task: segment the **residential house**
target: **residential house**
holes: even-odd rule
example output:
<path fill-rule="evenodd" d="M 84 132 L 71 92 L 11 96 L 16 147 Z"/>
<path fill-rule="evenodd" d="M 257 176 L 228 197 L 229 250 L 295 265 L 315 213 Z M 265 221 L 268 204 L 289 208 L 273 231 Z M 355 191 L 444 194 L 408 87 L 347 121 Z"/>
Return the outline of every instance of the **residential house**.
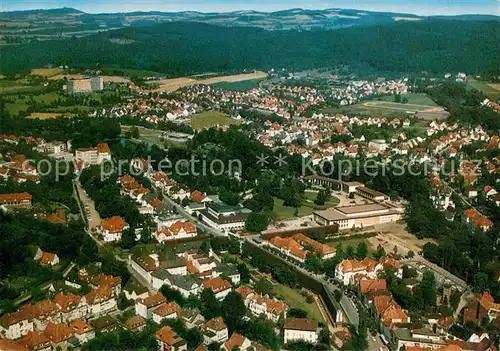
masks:
<path fill-rule="evenodd" d="M 156 294 L 152 295 L 145 298 L 140 298 L 136 300 L 135 305 L 135 310 L 136 314 L 141 316 L 147 319 L 152 319 L 153 311 L 162 304 L 167 302 L 165 297 L 160 293 Z"/>
<path fill-rule="evenodd" d="M 106 315 L 99 318 L 92 320 L 90 323 L 96 332 L 101 333 L 110 333 L 115 331 L 119 329 L 119 325 L 117 320 L 110 315 Z"/>
<path fill-rule="evenodd" d="M 335 274 L 335 278 L 341 281 L 344 285 L 348 285 L 355 284 L 356 280 L 356 277 L 361 277 L 361 276 L 370 278 L 375 279 L 378 271 L 379 271 L 383 268 L 380 264 L 370 258 L 366 258 L 362 260 L 344 260 L 336 266 Z"/>
<path fill-rule="evenodd" d="M 202 332 L 204 336 L 204 344 L 208 345 L 214 342 L 219 343 L 224 343 L 228 338 L 228 330 L 226 325 L 221 317 L 217 317 L 205 322 L 202 327 Z"/>
<path fill-rule="evenodd" d="M 140 315 L 136 315 L 131 317 L 124 322 L 124 326 L 128 331 L 133 332 L 133 333 L 143 331 L 146 326 L 146 319 Z"/>
<path fill-rule="evenodd" d="M 69 324 L 69 327 L 73 329 L 74 335 L 76 337 L 80 344 L 83 344 L 95 338 L 95 332 L 92 326 L 89 324 L 80 319 L 78 319 Z"/>
<path fill-rule="evenodd" d="M 164 303 L 159 306 L 153 311 L 152 315 L 153 321 L 159 324 L 164 320 L 167 319 L 178 319 L 180 316 L 181 309 L 179 305 L 175 302 L 167 302 L 169 303 Z"/>
<path fill-rule="evenodd" d="M 30 331 L 34 331 L 34 325 L 32 316 L 25 310 L 21 310 L 16 312 L 11 313 L 7 313 L 0 317 L 0 337 L 10 339 L 17 339 L 25 335 Z"/>
<path fill-rule="evenodd" d="M 267 295 L 263 296 L 257 293 L 253 290 L 245 286 L 241 286 L 235 290 L 243 297 L 245 305 L 250 311 L 253 315 L 258 316 L 264 315 L 270 320 L 275 323 L 277 323 L 281 317 L 286 317 L 286 313 L 289 307 L 282 301 L 274 298 L 271 298 Z"/>
<path fill-rule="evenodd" d="M 316 343 L 318 339 L 318 323 L 316 320 L 308 318 L 286 318 L 284 324 L 284 343 L 286 344 L 290 342 L 303 340 L 310 343 Z"/>
<path fill-rule="evenodd" d="M 59 323 L 60 324 L 49 323 L 44 331 L 44 335 L 48 337 L 52 346 L 54 349 L 67 350 L 69 347 L 69 339 L 74 336 L 74 330 L 70 327 L 65 324 Z"/>
<path fill-rule="evenodd" d="M 85 298 L 82 297 L 69 292 L 65 295 L 61 292 L 54 296 L 54 301 L 58 307 L 61 313 L 61 321 L 64 323 L 68 323 L 75 320 L 82 319 L 86 319 L 88 315 L 88 305 Z"/>
<path fill-rule="evenodd" d="M 39 260 L 42 265 L 47 265 L 54 266 L 58 264 L 59 262 L 59 258 L 56 254 L 42 251 L 40 248 L 38 248 L 34 257 L 34 260 Z"/>
<path fill-rule="evenodd" d="M 214 292 L 215 296 L 218 300 L 220 300 L 224 299 L 231 290 L 232 286 L 230 282 L 221 278 L 222 277 L 215 277 L 217 278 L 210 279 L 203 282 L 203 287 L 209 289 L 210 289 Z"/>
<path fill-rule="evenodd" d="M 150 295 L 149 294 L 148 289 L 137 281 L 135 278 L 130 278 L 127 282 L 123 288 L 123 290 L 124 294 L 127 299 L 135 301 L 139 298 L 145 298 Z"/>
<path fill-rule="evenodd" d="M 157 341 L 159 348 L 163 351 L 182 351 L 187 350 L 187 346 L 186 342 L 175 333 L 170 326 L 164 326 L 155 333 L 155 337 Z"/>
<path fill-rule="evenodd" d="M 222 349 L 225 351 L 231 351 L 234 349 L 240 350 L 241 351 L 245 351 L 249 349 L 252 345 L 251 341 L 247 338 L 238 333 L 234 332 L 228 340 L 222 345 Z"/>
<path fill-rule="evenodd" d="M 113 294 L 112 286 L 106 285 L 102 285 L 95 289 L 94 289 L 85 296 L 86 301 L 89 307 L 89 314 L 96 316 L 102 316 L 112 311 L 116 310 L 117 306 L 116 298 Z"/>
<path fill-rule="evenodd" d="M 180 317 L 184 322 L 187 328 L 189 329 L 194 328 L 198 328 L 205 322 L 205 318 L 202 316 L 198 308 L 183 307 L 185 308 L 182 308 L 180 313 Z"/>
<path fill-rule="evenodd" d="M 102 220 L 99 227 L 99 231 L 102 235 L 105 242 L 113 242 L 121 240 L 122 235 L 123 231 L 129 228 L 129 226 L 122 217 L 118 216 L 114 216 L 107 219 Z"/>
<path fill-rule="evenodd" d="M 35 351 L 51 351 L 52 349 L 51 341 L 45 334 L 32 331 L 29 331 L 27 335 L 26 335 L 18 341 L 19 344 L 25 347 L 30 350 Z M 6 351 L 10 351 L 10 349 L 4 349 Z M 0 347 L 1 350 L 4 350 L 1 346 Z"/>
<path fill-rule="evenodd" d="M 4 338 L 0 338 L 0 350 L 13 351 L 30 351 L 29 349 L 17 343 L 12 340 Z M 202 351 L 206 351 L 208 350 L 204 350 Z"/>

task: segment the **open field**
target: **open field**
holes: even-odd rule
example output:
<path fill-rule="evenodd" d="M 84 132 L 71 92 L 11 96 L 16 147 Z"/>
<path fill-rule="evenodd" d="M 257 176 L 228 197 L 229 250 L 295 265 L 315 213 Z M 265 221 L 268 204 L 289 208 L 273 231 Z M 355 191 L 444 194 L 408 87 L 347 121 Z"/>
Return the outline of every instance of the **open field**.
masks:
<path fill-rule="evenodd" d="M 425 94 L 414 93 L 410 93 L 405 96 L 409 99 L 407 104 L 402 104 L 398 103 L 398 105 L 406 105 L 411 104 L 416 105 L 429 106 L 431 107 L 438 106 L 432 99 Z M 394 95 L 389 95 L 381 98 L 382 101 L 393 102 L 394 102 Z"/>
<path fill-rule="evenodd" d="M 324 322 L 323 317 L 319 309 L 315 303 L 307 303 L 306 298 L 297 291 L 289 287 L 280 284 L 274 285 L 274 290 L 277 297 L 283 300 L 292 308 L 298 308 L 303 310 L 307 312 L 309 318 L 313 318 L 320 322 Z"/>
<path fill-rule="evenodd" d="M 159 130 L 151 129 L 146 128 L 142 126 L 136 126 L 139 130 L 139 139 L 145 142 L 152 144 L 154 144 L 160 147 L 164 147 L 165 141 L 164 141 L 159 137 L 161 136 L 163 132 Z M 125 125 L 121 125 L 122 133 L 124 136 L 126 132 L 130 130 L 133 126 Z"/>
<path fill-rule="evenodd" d="M 29 115 L 25 118 L 32 119 L 49 119 L 58 118 L 63 116 L 63 113 L 49 112 L 43 113 L 45 112 L 34 112 Z"/>
<path fill-rule="evenodd" d="M 81 79 L 85 77 L 85 75 L 81 74 L 59 74 L 49 77 L 50 80 L 60 80 L 66 78 L 77 79 Z"/>
<path fill-rule="evenodd" d="M 217 126 L 237 124 L 240 124 L 241 122 L 231 118 L 227 115 L 223 113 L 215 111 L 206 111 L 193 116 L 191 119 L 191 124 L 192 128 L 196 130 L 206 128 Z"/>
<path fill-rule="evenodd" d="M 217 83 L 213 84 L 214 86 L 224 90 L 239 91 L 247 91 L 256 88 L 258 88 L 260 80 L 262 79 L 254 79 L 250 80 L 244 80 L 237 82 L 225 82 Z"/>
<path fill-rule="evenodd" d="M 428 97 L 424 94 L 413 94 L 411 93 L 407 95 L 409 102 L 404 104 L 394 102 L 394 96 L 387 96 L 383 97 L 378 100 L 367 101 L 348 106 L 344 106 L 339 108 L 326 108 L 321 112 L 329 114 L 341 113 L 351 115 L 364 115 L 374 117 L 397 118 L 404 118 L 415 115 L 421 119 L 426 120 L 444 119 L 450 114 L 441 107 L 436 105 L 433 100 Z"/>
<path fill-rule="evenodd" d="M 473 88 L 481 91 L 490 99 L 494 101 L 495 101 L 500 98 L 500 84 L 490 84 L 470 78 L 467 80 L 467 84 Z"/>
<path fill-rule="evenodd" d="M 35 69 L 32 69 L 31 74 L 34 75 L 38 75 L 42 76 L 49 77 L 55 76 L 63 73 L 64 71 L 64 69 L 58 68 L 39 68 Z"/>
<path fill-rule="evenodd" d="M 206 84 L 206 85 L 219 83 L 224 82 L 236 82 L 267 78 L 267 73 L 258 71 L 253 73 L 224 76 L 215 77 L 204 79 L 195 79 L 191 77 L 187 77 L 170 79 L 166 79 L 151 81 L 148 82 L 148 84 L 158 84 L 159 88 L 152 90 L 155 91 L 162 91 L 169 92 L 174 91 L 180 88 L 187 86 L 199 84 Z"/>

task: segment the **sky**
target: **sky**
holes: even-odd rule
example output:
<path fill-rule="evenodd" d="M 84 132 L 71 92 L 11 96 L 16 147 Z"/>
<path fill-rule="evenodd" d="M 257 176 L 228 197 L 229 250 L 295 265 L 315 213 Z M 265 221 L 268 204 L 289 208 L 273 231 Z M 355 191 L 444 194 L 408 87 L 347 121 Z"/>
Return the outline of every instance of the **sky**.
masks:
<path fill-rule="evenodd" d="M 310 9 L 343 8 L 377 11 L 385 11 L 426 15 L 486 14 L 495 15 L 500 15 L 500 0 L 341 0 L 337 1 L 331 0 L 312 0 L 308 1 L 290 0 L 277 0 L 271 1 L 259 0 L 133 0 L 0 0 L 0 11 L 58 8 L 63 7 L 72 7 L 90 13 L 145 11 L 166 11 L 175 12 L 180 11 L 221 12 L 240 10 L 274 11 L 298 7 Z"/>

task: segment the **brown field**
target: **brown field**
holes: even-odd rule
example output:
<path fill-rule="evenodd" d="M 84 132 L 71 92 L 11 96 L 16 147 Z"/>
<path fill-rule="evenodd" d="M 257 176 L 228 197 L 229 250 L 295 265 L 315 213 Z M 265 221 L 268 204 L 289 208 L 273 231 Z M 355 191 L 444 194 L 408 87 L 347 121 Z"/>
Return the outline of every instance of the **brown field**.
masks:
<path fill-rule="evenodd" d="M 232 75 L 226 76 L 222 76 L 199 80 L 188 77 L 179 78 L 171 79 L 166 79 L 147 82 L 153 84 L 159 84 L 160 87 L 151 91 L 162 91 L 171 92 L 183 87 L 198 84 L 213 84 L 223 82 L 235 82 L 249 80 L 267 78 L 267 73 L 259 71 L 258 72 L 245 74 Z"/>
<path fill-rule="evenodd" d="M 500 91 L 500 83 L 492 83 L 488 84 L 490 87 L 498 91 Z"/>
<path fill-rule="evenodd" d="M 60 80 L 65 78 L 80 79 L 84 78 L 85 76 L 86 75 L 78 74 L 58 74 L 56 75 L 48 78 L 51 80 Z"/>
<path fill-rule="evenodd" d="M 49 119 L 58 118 L 62 116 L 64 114 L 60 113 L 54 113 L 50 112 L 46 113 L 38 112 L 34 112 L 25 118 L 32 119 Z"/>
<path fill-rule="evenodd" d="M 118 76 L 101 76 L 103 79 L 104 83 L 110 83 L 108 82 L 117 83 L 130 83 L 130 79 L 124 77 Z"/>
<path fill-rule="evenodd" d="M 60 68 L 38 68 L 36 69 L 32 69 L 31 74 L 34 75 L 38 75 L 48 77 L 52 77 L 60 74 L 65 71 L 64 70 Z"/>

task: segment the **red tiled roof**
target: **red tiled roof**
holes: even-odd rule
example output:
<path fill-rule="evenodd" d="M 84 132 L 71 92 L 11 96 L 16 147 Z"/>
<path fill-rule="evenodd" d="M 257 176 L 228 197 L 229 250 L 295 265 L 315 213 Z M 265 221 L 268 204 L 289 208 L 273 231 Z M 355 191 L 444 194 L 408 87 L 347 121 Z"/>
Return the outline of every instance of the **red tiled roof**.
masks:
<path fill-rule="evenodd" d="M 74 334 L 73 328 L 70 327 L 64 324 L 55 324 L 51 322 L 50 321 L 45 329 L 44 333 L 52 342 L 57 343 L 64 341 L 72 337 Z"/>
<path fill-rule="evenodd" d="M 227 289 L 231 289 L 232 286 L 230 282 L 221 278 L 222 277 L 217 277 L 212 279 L 204 281 L 203 284 L 204 288 L 208 288 L 212 290 L 215 293 L 226 290 Z"/>
<path fill-rule="evenodd" d="M 75 320 L 69 325 L 73 330 L 75 334 L 81 335 L 92 331 L 93 329 L 93 327 L 89 324 L 81 320 Z"/>
<path fill-rule="evenodd" d="M 29 349 L 9 339 L 0 339 L 0 350 L 5 351 L 29 351 Z"/>
<path fill-rule="evenodd" d="M 170 326 L 165 326 L 159 330 L 155 333 L 155 338 L 168 345 L 172 346 L 184 340 L 178 336 L 177 335 L 172 329 Z"/>
<path fill-rule="evenodd" d="M 24 201 L 28 200 L 31 201 L 32 199 L 32 195 L 26 192 L 22 192 L 24 193 L 16 193 L 0 194 L 0 204 L 5 202 L 16 201 Z"/>
<path fill-rule="evenodd" d="M 379 279 L 369 280 L 365 279 L 360 281 L 360 289 L 361 293 L 365 293 L 379 291 L 383 291 L 387 290 L 387 286 L 386 281 L 385 279 Z"/>
<path fill-rule="evenodd" d="M 101 221 L 101 227 L 105 230 L 112 232 L 121 232 L 128 225 L 122 217 L 118 216 L 114 216 L 112 217 Z"/>
<path fill-rule="evenodd" d="M 223 317 L 219 317 L 211 319 L 209 321 L 205 322 L 204 327 L 205 328 L 212 330 L 219 331 L 226 329 L 227 327 L 222 318 Z"/>

